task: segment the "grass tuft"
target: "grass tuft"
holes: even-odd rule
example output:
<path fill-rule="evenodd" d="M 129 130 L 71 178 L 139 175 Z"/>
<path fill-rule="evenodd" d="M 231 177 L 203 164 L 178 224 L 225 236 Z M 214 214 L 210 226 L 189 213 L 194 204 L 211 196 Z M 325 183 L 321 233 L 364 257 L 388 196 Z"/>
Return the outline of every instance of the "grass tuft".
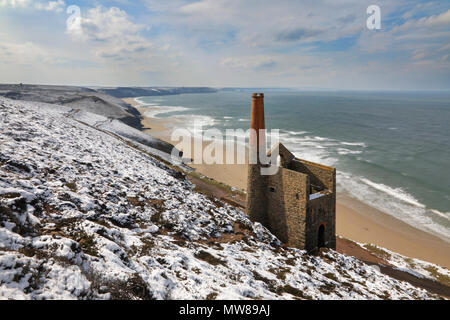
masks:
<path fill-rule="evenodd" d="M 439 282 L 445 285 L 450 286 L 450 277 L 446 275 L 440 273 L 436 267 L 432 266 L 428 266 L 423 269 L 427 271 L 432 275 L 432 277 L 435 279 Z"/>
<path fill-rule="evenodd" d="M 204 261 L 210 264 L 215 266 L 220 265 L 226 266 L 226 261 L 225 261 L 214 256 L 208 252 L 203 250 L 202 250 L 195 254 L 195 256 L 196 258 Z"/>
<path fill-rule="evenodd" d="M 390 259 L 391 257 L 391 255 L 382 249 L 375 245 L 371 244 L 365 244 L 364 247 L 366 249 L 370 252 L 379 257 L 383 259 Z"/>

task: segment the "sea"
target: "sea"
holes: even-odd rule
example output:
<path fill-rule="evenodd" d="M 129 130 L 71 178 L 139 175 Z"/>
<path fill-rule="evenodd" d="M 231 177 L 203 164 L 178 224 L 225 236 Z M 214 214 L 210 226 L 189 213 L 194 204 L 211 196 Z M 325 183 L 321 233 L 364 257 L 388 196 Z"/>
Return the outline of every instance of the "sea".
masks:
<path fill-rule="evenodd" d="M 390 92 L 304 91 L 259 89 L 254 92 L 264 92 L 266 129 L 279 129 L 279 140 L 284 144 L 299 158 L 336 167 L 337 171 L 337 189 L 369 205 L 393 216 L 409 224 L 450 242 L 450 92 Z M 249 129 L 251 90 L 230 90 L 210 93 L 141 97 L 137 100 L 148 109 L 145 114 L 150 117 L 182 119 L 184 124 L 192 130 L 194 123 L 203 125 L 203 129 L 216 128 L 224 132 L 228 129 Z"/>

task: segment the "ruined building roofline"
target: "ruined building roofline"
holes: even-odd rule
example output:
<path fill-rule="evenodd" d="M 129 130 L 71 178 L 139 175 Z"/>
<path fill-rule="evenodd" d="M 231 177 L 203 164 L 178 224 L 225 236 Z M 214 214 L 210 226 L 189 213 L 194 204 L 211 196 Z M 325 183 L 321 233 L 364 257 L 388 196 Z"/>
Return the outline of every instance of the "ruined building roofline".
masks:
<path fill-rule="evenodd" d="M 278 152 L 281 157 L 284 157 L 283 161 L 290 162 L 294 160 L 299 161 L 305 164 L 308 164 L 312 166 L 318 167 L 325 170 L 329 171 L 333 171 L 337 170 L 333 167 L 309 161 L 299 158 L 295 157 L 281 142 L 279 142 L 273 146 L 271 150 L 267 152 L 267 156 L 270 157 L 272 153 L 276 151 L 278 148 Z"/>
<path fill-rule="evenodd" d="M 325 170 L 330 171 L 336 171 L 336 168 L 329 166 L 328 166 L 321 164 L 309 161 L 300 158 L 296 158 L 292 160 L 303 162 L 302 163 L 311 165 L 312 166 L 318 167 Z"/>

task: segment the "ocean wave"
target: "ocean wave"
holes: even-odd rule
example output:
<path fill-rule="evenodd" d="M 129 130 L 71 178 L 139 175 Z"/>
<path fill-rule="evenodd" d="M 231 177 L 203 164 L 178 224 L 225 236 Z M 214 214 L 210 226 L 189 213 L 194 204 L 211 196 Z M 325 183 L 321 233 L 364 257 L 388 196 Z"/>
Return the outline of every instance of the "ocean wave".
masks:
<path fill-rule="evenodd" d="M 310 132 L 306 131 L 294 131 L 284 130 L 282 131 L 290 135 L 303 135 Z"/>
<path fill-rule="evenodd" d="M 333 139 L 331 139 L 323 137 L 318 136 L 314 136 L 312 139 L 319 141 L 333 141 Z"/>
<path fill-rule="evenodd" d="M 212 117 L 200 115 L 176 115 L 171 117 L 171 118 L 175 120 L 177 130 L 178 129 L 185 129 L 189 130 L 192 136 L 196 138 L 203 138 L 204 130 L 208 130 L 208 128 L 212 127 L 216 124 L 216 120 Z M 201 126 L 202 131 L 198 132 Z"/>
<path fill-rule="evenodd" d="M 382 211 L 414 227 L 435 235 L 450 243 L 450 213 L 442 213 L 437 210 L 428 208 L 413 196 L 401 188 L 396 188 L 379 183 L 374 182 L 364 177 L 359 177 L 347 172 L 337 171 L 337 179 L 338 191 L 343 191 L 366 204 Z"/>
<path fill-rule="evenodd" d="M 136 101 L 139 105 L 138 106 L 140 107 L 146 105 L 150 104 L 149 103 L 143 100 L 142 97 L 136 97 L 135 99 L 134 97 L 135 103 Z"/>
<path fill-rule="evenodd" d="M 363 142 L 339 142 L 341 145 L 354 146 L 366 147 L 366 144 Z"/>
<path fill-rule="evenodd" d="M 147 109 L 144 113 L 145 116 L 151 118 L 158 118 L 157 115 L 163 114 L 167 114 L 176 112 L 180 112 L 185 111 L 190 109 L 182 106 L 163 106 L 157 105 L 155 106 L 151 106 L 148 111 Z"/>
<path fill-rule="evenodd" d="M 337 150 L 338 154 L 342 155 L 353 154 L 360 154 L 363 152 L 361 151 L 355 150 L 351 150 L 343 148 L 338 148 Z"/>
<path fill-rule="evenodd" d="M 369 180 L 365 178 L 360 178 L 361 181 L 370 186 L 376 189 L 392 196 L 400 200 L 418 207 L 423 208 L 426 206 L 422 204 L 416 199 L 411 195 L 406 192 L 401 188 L 393 188 L 381 183 L 376 183 Z"/>
<path fill-rule="evenodd" d="M 359 161 L 362 161 L 370 164 L 374 164 L 372 163 L 374 162 L 368 159 L 365 159 L 361 157 L 359 157 L 355 158 Z"/>
<path fill-rule="evenodd" d="M 334 140 L 328 138 L 313 136 L 300 136 L 302 137 L 292 135 L 282 132 L 280 132 L 280 138 L 282 138 L 287 141 L 298 143 L 312 142 L 313 143 L 320 143 L 324 145 L 333 146 L 339 145 L 337 143 L 333 142 Z"/>
<path fill-rule="evenodd" d="M 449 223 L 450 221 L 450 212 L 448 212 L 444 213 L 434 209 L 430 209 L 431 212 L 436 215 L 448 221 Z"/>
<path fill-rule="evenodd" d="M 331 166 L 335 165 L 339 161 L 335 156 L 334 158 L 328 148 L 318 148 L 317 145 L 312 143 L 310 144 L 305 143 L 301 144 L 292 144 L 288 142 L 285 145 L 296 157 L 313 162 L 320 163 Z"/>

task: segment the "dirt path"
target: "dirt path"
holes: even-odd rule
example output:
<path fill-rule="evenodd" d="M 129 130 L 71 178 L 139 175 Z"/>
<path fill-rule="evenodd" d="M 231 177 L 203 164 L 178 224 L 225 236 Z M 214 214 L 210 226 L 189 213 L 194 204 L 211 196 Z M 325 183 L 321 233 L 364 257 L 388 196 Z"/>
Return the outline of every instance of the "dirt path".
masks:
<path fill-rule="evenodd" d="M 245 211 L 246 203 L 246 199 L 244 194 L 240 192 L 234 192 L 229 190 L 223 185 L 219 183 L 215 184 L 210 181 L 208 181 L 206 177 L 204 179 L 195 176 L 189 175 L 186 177 L 190 181 L 196 186 L 196 191 L 206 195 L 214 197 L 227 203 L 233 206 L 241 208 Z"/>
<path fill-rule="evenodd" d="M 428 291 L 445 297 L 450 300 L 450 287 L 433 280 L 426 278 L 420 278 L 407 272 L 396 269 L 386 261 L 376 256 L 367 250 L 350 240 L 342 238 L 336 238 L 336 251 L 356 258 L 369 265 L 377 265 L 382 273 L 401 281 L 406 281 L 414 286 L 422 288 Z"/>

